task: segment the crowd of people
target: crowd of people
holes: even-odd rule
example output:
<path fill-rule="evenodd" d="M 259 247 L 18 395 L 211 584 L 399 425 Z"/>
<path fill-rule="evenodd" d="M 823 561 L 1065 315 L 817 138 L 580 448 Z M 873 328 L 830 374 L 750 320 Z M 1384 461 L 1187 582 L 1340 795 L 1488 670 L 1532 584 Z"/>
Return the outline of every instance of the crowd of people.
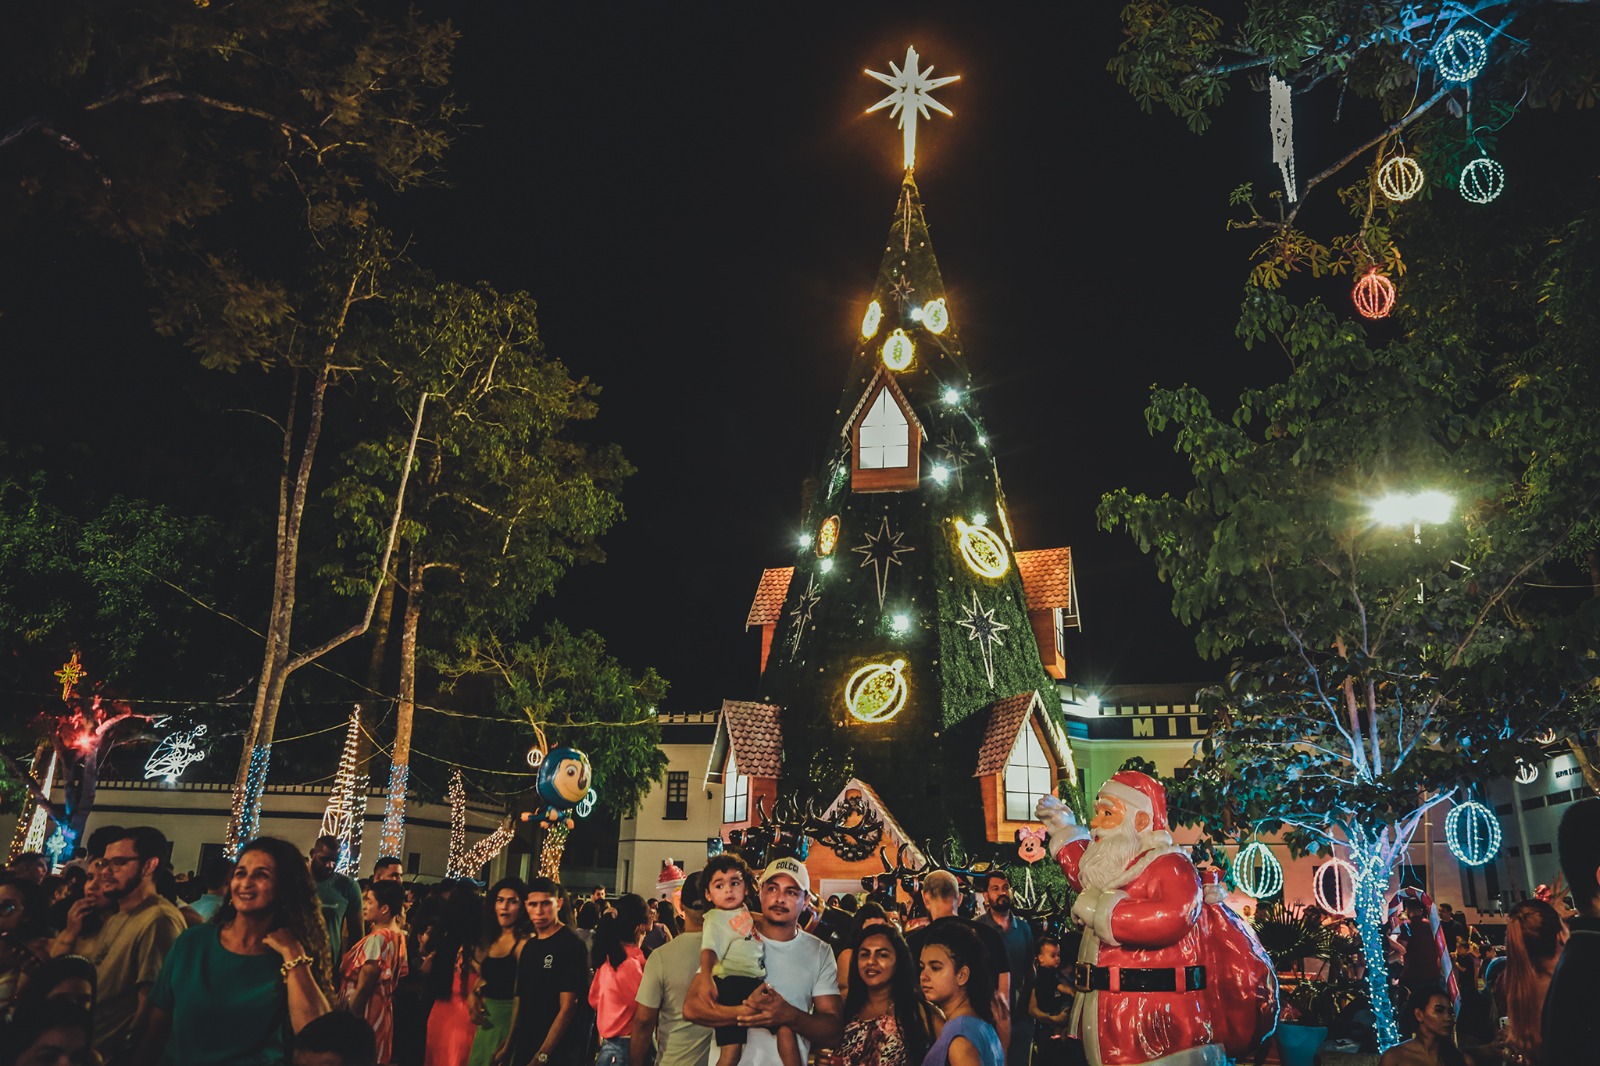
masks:
<path fill-rule="evenodd" d="M 381 859 L 362 883 L 336 871 L 339 841 L 321 837 L 306 855 L 282 839 L 260 838 L 182 882 L 166 866 L 166 838 L 149 826 L 97 830 L 84 852 L 55 874 L 38 854 L 21 854 L 0 878 L 0 1066 L 562 1066 L 951 1066 L 1070 1066 L 1086 1059 L 1072 1031 L 1075 943 L 1039 936 L 1013 912 L 1010 884 L 998 871 L 967 886 L 946 870 L 923 877 L 915 920 L 892 898 L 813 897 L 806 865 L 786 856 L 756 872 L 731 853 L 714 857 L 682 883 L 681 902 L 566 892 L 550 878 L 501 879 L 481 894 L 470 881 L 408 886 L 395 859 Z M 1548 1066 L 1584 1061 L 1600 1043 L 1600 1020 L 1587 1004 L 1600 982 L 1600 799 L 1571 806 L 1560 827 L 1560 856 L 1575 915 L 1535 898 L 1511 909 L 1501 954 L 1444 906 L 1436 933 L 1454 962 L 1454 993 L 1425 958 L 1422 915 L 1413 908 L 1395 962 L 1406 1040 L 1384 1054 L 1383 1065 L 1497 1063 Z"/>

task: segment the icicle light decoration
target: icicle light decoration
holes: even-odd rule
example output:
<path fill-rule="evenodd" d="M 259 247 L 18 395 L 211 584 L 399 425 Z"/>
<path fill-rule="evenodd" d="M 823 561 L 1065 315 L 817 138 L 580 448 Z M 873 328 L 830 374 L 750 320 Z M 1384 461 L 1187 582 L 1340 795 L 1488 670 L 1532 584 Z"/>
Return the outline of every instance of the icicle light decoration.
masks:
<path fill-rule="evenodd" d="M 1281 170 L 1288 200 L 1292 203 L 1298 198 L 1294 161 L 1292 108 L 1292 99 L 1290 85 L 1273 75 L 1269 80 L 1270 112 L 1270 129 L 1273 145 L 1273 160 Z"/>

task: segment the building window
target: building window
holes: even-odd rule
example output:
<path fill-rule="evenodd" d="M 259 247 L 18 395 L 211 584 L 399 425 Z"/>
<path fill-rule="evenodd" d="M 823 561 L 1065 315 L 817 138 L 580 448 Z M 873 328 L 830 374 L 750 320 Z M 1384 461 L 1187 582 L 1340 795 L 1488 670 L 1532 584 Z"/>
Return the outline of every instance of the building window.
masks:
<path fill-rule="evenodd" d="M 674 772 L 667 773 L 666 804 L 664 818 L 668 820 L 687 820 L 688 772 Z"/>
<path fill-rule="evenodd" d="M 740 823 L 748 820 L 749 793 L 749 777 L 739 773 L 733 752 L 730 745 L 724 776 L 724 794 L 723 823 Z"/>
<path fill-rule="evenodd" d="M 888 388 L 883 386 L 878 392 L 869 409 L 860 421 L 857 457 L 857 467 L 862 470 L 875 469 L 906 468 L 910 461 L 910 427 L 904 414 Z"/>
<path fill-rule="evenodd" d="M 1024 723 L 1005 770 L 1005 819 L 1009 821 L 1029 821 L 1033 819 L 1036 805 L 1041 797 L 1052 794 L 1054 785 L 1052 768 L 1032 726 L 1031 719 Z"/>

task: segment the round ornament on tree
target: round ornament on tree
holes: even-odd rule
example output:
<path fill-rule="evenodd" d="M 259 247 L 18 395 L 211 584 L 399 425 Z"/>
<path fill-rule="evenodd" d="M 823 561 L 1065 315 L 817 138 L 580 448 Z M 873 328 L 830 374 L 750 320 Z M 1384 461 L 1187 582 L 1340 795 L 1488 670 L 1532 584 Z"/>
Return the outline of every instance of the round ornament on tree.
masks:
<path fill-rule="evenodd" d="M 1403 202 L 1412 198 L 1423 189 L 1424 174 L 1419 164 L 1409 156 L 1402 154 L 1391 157 L 1383 163 L 1377 175 L 1378 190 L 1390 201 Z"/>
<path fill-rule="evenodd" d="M 1446 818 L 1445 830 L 1446 842 L 1452 854 L 1461 862 L 1469 866 L 1482 866 L 1491 860 L 1498 851 L 1501 841 L 1501 829 L 1497 819 L 1490 809 L 1478 801 L 1472 800 L 1454 807 Z"/>
<path fill-rule="evenodd" d="M 1354 896 L 1356 869 L 1349 861 L 1334 856 L 1315 870 L 1313 877 L 1313 893 L 1316 904 L 1325 911 L 1331 914 L 1344 917 L 1353 917 L 1355 913 Z"/>
<path fill-rule="evenodd" d="M 949 315 L 945 300 L 939 297 L 925 305 L 921 310 L 921 318 L 923 326 L 930 332 L 936 334 L 942 334 L 947 328 L 949 324 Z"/>
<path fill-rule="evenodd" d="M 1484 71 L 1487 58 L 1487 41 L 1481 33 L 1471 29 L 1457 29 L 1448 34 L 1437 43 L 1430 54 L 1441 77 L 1448 81 L 1460 83 L 1470 81 Z"/>
<path fill-rule="evenodd" d="M 1008 555 L 999 537 L 984 525 L 970 525 L 961 519 L 956 519 L 959 550 L 970 569 L 980 576 L 993 579 L 1002 577 L 1008 569 Z"/>
<path fill-rule="evenodd" d="M 824 520 L 818 531 L 815 544 L 816 554 L 820 557 L 826 557 L 832 555 L 837 545 L 840 527 L 840 516 L 833 515 Z"/>
<path fill-rule="evenodd" d="M 870 723 L 892 720 L 903 708 L 908 695 L 908 686 L 903 673 L 906 663 L 898 659 L 889 664 L 875 663 L 861 667 L 853 674 L 846 685 L 845 702 L 850 714 L 860 721 Z"/>
<path fill-rule="evenodd" d="M 882 318 L 882 309 L 877 301 L 873 300 L 869 304 L 864 315 L 861 326 L 861 335 L 863 339 L 871 339 L 878 331 Z"/>
<path fill-rule="evenodd" d="M 1458 187 L 1463 197 L 1470 202 L 1478 204 L 1487 204 L 1498 198 L 1504 190 L 1505 180 L 1504 168 L 1494 159 L 1484 156 L 1469 162 L 1461 173 Z"/>
<path fill-rule="evenodd" d="M 886 340 L 881 350 L 882 359 L 885 366 L 894 371 L 902 371 L 909 367 L 914 357 L 914 346 L 912 341 L 902 328 L 895 328 Z"/>
<path fill-rule="evenodd" d="M 1356 283 L 1352 291 L 1352 298 L 1358 312 L 1369 319 L 1379 319 L 1387 317 L 1392 311 L 1395 301 L 1395 288 L 1391 280 L 1380 272 L 1378 266 L 1372 265 Z"/>
<path fill-rule="evenodd" d="M 1240 850 L 1234 861 L 1234 880 L 1241 890 L 1256 899 L 1267 899 L 1283 889 L 1283 871 L 1279 861 L 1264 844 L 1258 841 L 1253 841 Z"/>

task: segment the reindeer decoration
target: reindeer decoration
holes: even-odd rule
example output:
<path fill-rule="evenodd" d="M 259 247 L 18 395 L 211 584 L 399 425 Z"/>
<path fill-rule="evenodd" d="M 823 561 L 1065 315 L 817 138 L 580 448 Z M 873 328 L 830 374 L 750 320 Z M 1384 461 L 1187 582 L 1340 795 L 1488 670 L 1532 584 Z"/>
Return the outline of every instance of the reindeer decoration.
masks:
<path fill-rule="evenodd" d="M 771 816 L 767 813 L 763 796 L 755 800 L 759 823 L 747 829 L 730 831 L 726 850 L 737 852 L 756 870 L 781 857 L 792 857 L 805 861 L 812 843 L 830 848 L 844 861 L 853 862 L 867 858 L 882 839 L 883 827 L 881 820 L 859 794 L 848 795 L 834 808 L 831 819 L 808 799 L 803 809 L 793 801 L 774 806 Z"/>
<path fill-rule="evenodd" d="M 882 840 L 884 831 L 881 820 L 868 804 L 859 790 L 851 788 L 833 809 L 831 821 L 826 812 L 818 812 L 808 799 L 807 806 L 806 830 L 817 844 L 827 847 L 845 862 L 859 862 L 869 857 Z"/>

